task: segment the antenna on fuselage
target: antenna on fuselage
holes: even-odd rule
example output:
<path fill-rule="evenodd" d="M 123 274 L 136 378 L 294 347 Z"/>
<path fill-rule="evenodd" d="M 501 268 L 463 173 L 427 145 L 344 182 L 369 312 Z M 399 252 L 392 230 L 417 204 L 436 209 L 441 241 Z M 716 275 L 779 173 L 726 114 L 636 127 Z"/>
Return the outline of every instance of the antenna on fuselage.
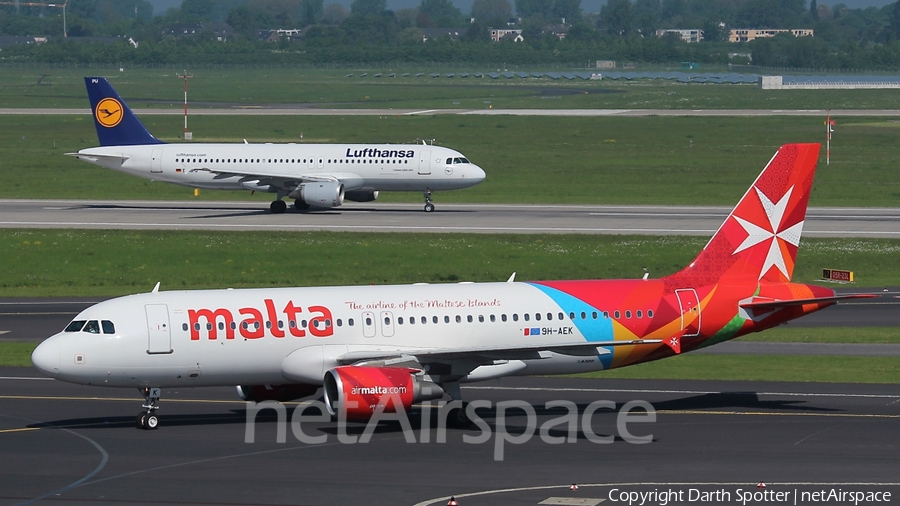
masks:
<path fill-rule="evenodd" d="M 162 282 L 157 282 L 153 289 L 152 289 L 151 293 L 158 293 L 161 283 Z"/>
<path fill-rule="evenodd" d="M 513 283 L 515 279 L 516 273 L 517 272 L 513 272 L 509 278 L 508 277 L 507 283 Z"/>
<path fill-rule="evenodd" d="M 647 280 L 649 276 L 649 272 L 647 268 L 645 267 L 643 267 L 644 274 L 642 278 L 643 280 Z"/>

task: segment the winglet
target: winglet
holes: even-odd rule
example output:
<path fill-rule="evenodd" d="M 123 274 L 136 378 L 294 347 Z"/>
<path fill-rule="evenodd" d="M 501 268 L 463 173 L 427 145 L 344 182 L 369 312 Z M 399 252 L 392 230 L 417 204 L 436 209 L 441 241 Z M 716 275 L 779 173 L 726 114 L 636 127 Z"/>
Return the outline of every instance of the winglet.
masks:
<path fill-rule="evenodd" d="M 663 343 L 673 350 L 676 355 L 681 354 L 681 338 L 679 335 L 675 335 L 663 340 Z"/>

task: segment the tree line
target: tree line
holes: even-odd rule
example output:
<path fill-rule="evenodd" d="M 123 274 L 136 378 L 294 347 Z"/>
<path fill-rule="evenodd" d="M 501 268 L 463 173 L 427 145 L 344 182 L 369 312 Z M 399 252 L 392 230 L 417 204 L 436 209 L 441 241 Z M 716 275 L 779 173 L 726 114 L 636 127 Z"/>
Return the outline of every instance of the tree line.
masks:
<path fill-rule="evenodd" d="M 896 70 L 900 64 L 900 1 L 881 8 L 851 9 L 840 3 L 830 6 L 815 0 L 686 0 L 609 0 L 598 13 L 584 13 L 578 0 L 474 0 L 470 13 L 464 13 L 449 0 L 422 0 L 418 7 L 391 11 L 384 0 L 353 0 L 349 9 L 319 0 L 183 0 L 181 6 L 156 17 L 147 0 L 69 0 L 66 15 L 68 39 L 62 38 L 63 24 L 59 7 L 0 6 L 0 35 L 53 35 L 49 44 L 6 46 L 0 53 L 0 61 L 95 63 L 346 63 L 374 61 L 486 63 L 502 61 L 512 64 L 547 64 L 604 59 L 653 63 L 688 61 L 718 64 L 734 61 L 734 53 L 750 54 L 754 65 L 811 68 Z M 789 34 L 743 43 L 726 42 L 731 28 L 814 29 L 815 37 L 795 37 Z M 303 28 L 302 36 L 271 43 L 261 41 L 258 32 L 277 28 Z M 658 29 L 703 29 L 704 41 L 686 44 L 675 34 L 657 37 Z M 523 42 L 491 42 L 489 28 L 522 29 Z M 423 42 L 423 30 L 438 27 L 462 28 L 459 40 L 439 36 Z M 191 36 L 166 35 L 166 27 L 200 23 L 206 30 Z M 212 29 L 215 23 L 226 23 L 235 31 L 223 43 Z M 83 37 L 122 37 L 121 42 L 83 42 Z M 140 43 L 137 48 L 126 41 L 129 37 Z"/>

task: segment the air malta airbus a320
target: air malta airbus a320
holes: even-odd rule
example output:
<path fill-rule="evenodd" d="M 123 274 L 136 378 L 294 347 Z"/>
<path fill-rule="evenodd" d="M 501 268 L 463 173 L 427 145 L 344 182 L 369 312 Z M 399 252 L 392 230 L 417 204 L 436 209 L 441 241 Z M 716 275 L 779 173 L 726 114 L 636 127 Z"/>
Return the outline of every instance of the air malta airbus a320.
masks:
<path fill-rule="evenodd" d="M 33 364 L 48 376 L 82 385 L 140 388 L 147 399 L 138 423 L 145 428 L 156 428 L 160 387 L 240 385 L 237 392 L 246 400 L 287 400 L 312 395 L 322 385 L 328 411 L 362 418 L 379 410 L 398 410 L 423 400 L 442 398 L 460 399 L 460 383 L 514 375 L 581 373 L 627 366 L 691 351 L 774 326 L 834 304 L 841 299 L 872 295 L 837 295 L 830 289 L 791 282 L 820 145 L 792 144 L 782 146 L 695 260 L 682 270 L 659 279 L 593 280 L 479 283 L 169 291 L 154 291 L 105 301 L 82 311 L 64 330 L 41 343 L 32 354 Z"/>
<path fill-rule="evenodd" d="M 166 144 L 152 136 L 103 77 L 85 77 L 86 84 L 96 129 L 101 146 L 67 154 L 91 163 L 144 178 L 198 188 L 271 192 L 277 196 L 270 206 L 272 213 L 283 213 L 288 208 L 283 198 L 292 198 L 296 209 L 339 207 L 345 199 L 358 202 L 373 202 L 381 191 L 416 191 L 425 193 L 425 212 L 433 211 L 432 192 L 472 187 L 485 179 L 485 173 L 459 152 L 439 146 L 420 144 L 286 144 L 192 143 Z"/>

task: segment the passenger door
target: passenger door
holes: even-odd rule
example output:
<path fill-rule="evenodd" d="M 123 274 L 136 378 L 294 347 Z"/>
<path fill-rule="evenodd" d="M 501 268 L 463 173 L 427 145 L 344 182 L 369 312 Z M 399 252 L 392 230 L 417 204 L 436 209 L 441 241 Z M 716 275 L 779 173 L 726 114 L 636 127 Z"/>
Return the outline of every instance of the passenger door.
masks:
<path fill-rule="evenodd" d="M 147 354 L 168 354 L 173 352 L 171 345 L 171 336 L 167 305 L 163 304 L 146 304 L 145 308 L 148 330 L 148 343 Z"/>

